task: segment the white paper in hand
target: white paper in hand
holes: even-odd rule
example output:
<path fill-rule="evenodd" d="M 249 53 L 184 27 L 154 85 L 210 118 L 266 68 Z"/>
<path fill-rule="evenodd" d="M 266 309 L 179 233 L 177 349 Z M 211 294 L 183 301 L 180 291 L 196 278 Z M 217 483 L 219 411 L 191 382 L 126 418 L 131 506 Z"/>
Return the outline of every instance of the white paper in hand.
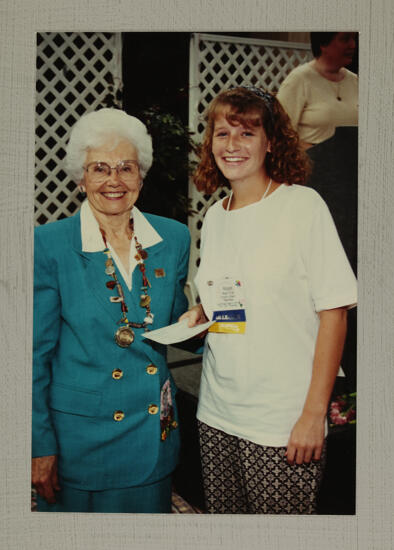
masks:
<path fill-rule="evenodd" d="M 158 343 L 167 345 L 176 343 L 187 340 L 208 329 L 215 321 L 212 321 L 189 328 L 188 325 L 188 319 L 184 319 L 176 323 L 156 330 L 143 333 L 142 336 Z"/>

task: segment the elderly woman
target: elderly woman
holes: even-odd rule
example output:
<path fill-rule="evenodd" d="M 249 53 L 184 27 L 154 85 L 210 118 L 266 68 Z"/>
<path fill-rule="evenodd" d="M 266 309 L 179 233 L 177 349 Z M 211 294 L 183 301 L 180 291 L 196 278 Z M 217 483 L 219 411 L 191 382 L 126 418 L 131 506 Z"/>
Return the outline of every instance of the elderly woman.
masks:
<path fill-rule="evenodd" d="M 175 321 L 188 304 L 183 291 L 188 266 L 189 236 L 187 228 L 178 222 L 139 211 L 135 205 L 146 174 L 152 163 L 151 138 L 142 122 L 120 110 L 103 109 L 83 116 L 74 126 L 67 149 L 67 163 L 70 174 L 87 196 L 79 212 L 72 217 L 36 228 L 35 235 L 32 482 L 38 491 L 38 511 L 135 512 L 171 512 L 171 474 L 177 462 L 179 439 L 174 393 L 175 388 L 166 364 L 165 348 L 142 337 L 144 331 L 165 326 Z"/>
<path fill-rule="evenodd" d="M 305 153 L 300 150 L 298 139 L 287 116 L 274 96 L 257 88 L 240 87 L 218 93 L 208 107 L 206 131 L 201 150 L 201 159 L 193 180 L 200 192 L 211 194 L 221 186 L 231 187 L 231 195 L 213 204 L 205 216 L 201 241 L 201 263 L 195 280 L 202 303 L 183 315 L 191 326 L 210 320 L 215 320 L 206 339 L 198 411 L 199 429 L 205 497 L 208 513 L 258 513 L 285 514 L 312 513 L 316 511 L 316 498 L 324 464 L 327 407 L 340 360 L 346 332 L 347 309 L 356 303 L 356 283 L 326 204 L 315 191 L 304 186 L 308 170 Z"/>

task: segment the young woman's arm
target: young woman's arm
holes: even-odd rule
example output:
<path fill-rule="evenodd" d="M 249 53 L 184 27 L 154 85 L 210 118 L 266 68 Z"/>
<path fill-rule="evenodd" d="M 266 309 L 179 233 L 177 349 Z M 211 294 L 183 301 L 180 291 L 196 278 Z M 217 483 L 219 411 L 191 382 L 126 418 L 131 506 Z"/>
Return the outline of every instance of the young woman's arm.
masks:
<path fill-rule="evenodd" d="M 324 439 L 324 433 L 325 419 L 328 405 L 341 360 L 347 327 L 347 307 L 342 307 L 319 312 L 320 324 L 316 343 L 311 382 L 309 388 L 302 413 L 292 430 L 287 447 L 287 462 L 300 464 L 304 462 L 308 463 L 311 459 L 320 460 Z"/>

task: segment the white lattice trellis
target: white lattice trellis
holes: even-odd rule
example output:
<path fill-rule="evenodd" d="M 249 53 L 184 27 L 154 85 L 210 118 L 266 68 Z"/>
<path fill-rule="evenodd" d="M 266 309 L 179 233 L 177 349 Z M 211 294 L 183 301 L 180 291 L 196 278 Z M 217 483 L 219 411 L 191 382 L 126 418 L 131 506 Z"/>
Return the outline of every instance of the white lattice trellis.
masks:
<path fill-rule="evenodd" d="M 189 126 L 197 142 L 201 141 L 204 129 L 203 114 L 210 101 L 222 90 L 238 85 L 249 84 L 264 88 L 275 93 L 287 74 L 296 66 L 310 60 L 312 56 L 308 44 L 289 42 L 261 40 L 258 39 L 196 33 L 192 35 L 190 46 L 190 67 Z M 227 193 L 222 189 L 210 196 L 198 192 L 191 181 L 189 187 L 189 195 L 191 206 L 198 213 L 189 217 L 189 226 L 192 237 L 191 253 L 189 268 L 189 286 L 194 299 L 193 287 L 191 283 L 195 275 L 199 262 L 200 231 L 207 208 Z"/>
<path fill-rule="evenodd" d="M 95 110 L 99 107 L 110 106 L 115 100 L 119 106 L 118 93 L 121 89 L 121 33 L 66 33 L 38 33 L 37 38 L 37 84 L 36 107 L 36 174 L 35 219 L 36 224 L 41 224 L 71 215 L 79 208 L 81 200 L 75 182 L 70 180 L 64 170 L 63 161 L 70 128 L 80 116 L 86 112 Z"/>

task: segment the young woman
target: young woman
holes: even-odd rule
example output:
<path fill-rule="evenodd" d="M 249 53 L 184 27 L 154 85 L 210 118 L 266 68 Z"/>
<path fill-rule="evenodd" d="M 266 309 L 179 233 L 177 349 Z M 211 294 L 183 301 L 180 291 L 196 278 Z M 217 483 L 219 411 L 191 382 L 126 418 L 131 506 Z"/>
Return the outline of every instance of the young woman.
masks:
<path fill-rule="evenodd" d="M 181 317 L 188 317 L 190 326 L 214 319 L 218 320 L 206 337 L 198 414 L 205 496 L 208 511 L 212 513 L 314 513 L 317 493 L 324 463 L 325 417 L 330 396 L 340 362 L 346 331 L 347 309 L 356 303 L 356 282 L 340 242 L 330 214 L 324 202 L 316 192 L 303 186 L 308 172 L 307 161 L 287 116 L 274 96 L 255 88 L 241 87 L 219 93 L 209 106 L 206 131 L 201 151 L 201 160 L 195 175 L 195 183 L 200 191 L 211 194 L 220 186 L 231 186 L 231 195 L 211 206 L 206 215 L 202 232 L 201 262 L 195 282 L 202 302 Z"/>

